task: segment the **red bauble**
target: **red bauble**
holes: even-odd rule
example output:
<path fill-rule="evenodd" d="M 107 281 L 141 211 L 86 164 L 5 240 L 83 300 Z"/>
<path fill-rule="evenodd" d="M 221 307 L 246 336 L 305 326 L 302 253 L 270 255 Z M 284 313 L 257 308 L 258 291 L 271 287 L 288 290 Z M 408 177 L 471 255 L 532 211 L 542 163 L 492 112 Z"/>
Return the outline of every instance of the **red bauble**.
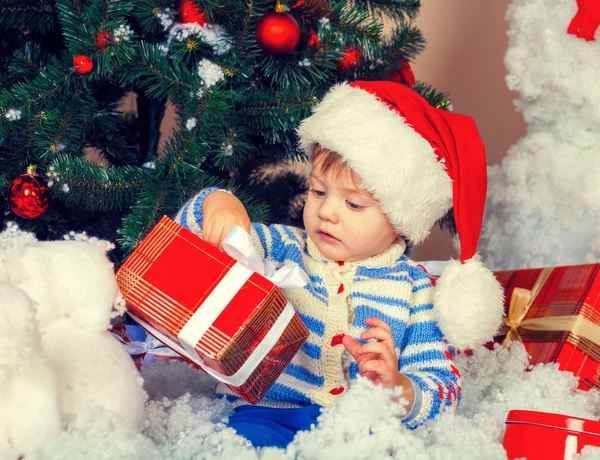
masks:
<path fill-rule="evenodd" d="M 110 32 L 106 31 L 102 31 L 98 33 L 96 41 L 97 46 L 101 49 L 103 49 L 109 44 L 111 40 L 111 36 Z"/>
<path fill-rule="evenodd" d="M 206 24 L 207 20 L 206 13 L 201 11 L 200 9 L 194 1 L 185 0 L 180 2 L 178 6 L 179 16 L 180 22 L 185 23 L 196 23 L 202 26 Z"/>
<path fill-rule="evenodd" d="M 88 56 L 82 55 L 78 55 L 73 60 L 73 64 L 77 72 L 81 74 L 89 74 L 93 69 L 94 65 L 92 60 Z"/>
<path fill-rule="evenodd" d="M 35 167 L 30 166 L 27 170 L 27 174 L 24 174 L 15 179 L 11 184 L 8 191 L 8 197 L 10 206 L 13 212 L 23 218 L 30 219 L 34 219 L 41 216 L 48 210 L 50 202 L 48 186 L 44 177 L 35 173 Z"/>
<path fill-rule="evenodd" d="M 360 59 L 362 55 L 360 49 L 347 47 L 344 49 L 345 55 L 341 60 L 337 62 L 338 71 L 346 71 L 353 67 L 357 65 L 358 60 Z"/>
<path fill-rule="evenodd" d="M 298 23 L 292 15 L 283 11 L 283 6 L 279 4 L 276 7 L 276 11 L 265 14 L 260 20 L 257 25 L 255 33 L 256 39 L 261 49 L 267 53 L 274 55 L 284 55 L 292 52 L 298 43 L 300 38 L 300 29 Z"/>
<path fill-rule="evenodd" d="M 388 76 L 388 80 L 398 83 L 404 84 L 410 87 L 412 87 L 416 84 L 416 80 L 413 72 L 409 62 L 407 61 L 401 61 L 401 69 L 389 72 Z"/>

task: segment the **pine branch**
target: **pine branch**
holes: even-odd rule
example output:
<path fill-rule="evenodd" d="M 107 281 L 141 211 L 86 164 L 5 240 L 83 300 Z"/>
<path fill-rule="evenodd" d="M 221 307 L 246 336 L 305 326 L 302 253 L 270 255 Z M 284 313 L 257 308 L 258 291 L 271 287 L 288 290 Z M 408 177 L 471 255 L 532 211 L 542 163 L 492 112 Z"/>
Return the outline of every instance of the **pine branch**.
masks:
<path fill-rule="evenodd" d="M 142 168 L 132 167 L 108 168 L 81 158 L 76 158 L 66 155 L 58 155 L 52 162 L 49 171 L 50 176 L 55 182 L 51 189 L 53 197 L 61 201 L 68 207 L 93 212 L 102 211 L 123 210 L 130 206 L 134 203 L 136 195 L 144 184 L 149 180 L 150 174 Z"/>
<path fill-rule="evenodd" d="M 421 5 L 420 0 L 357 0 L 355 3 L 372 14 L 379 16 L 381 18 L 386 17 L 391 19 L 396 22 L 402 22 L 407 21 L 412 22 L 418 15 Z"/>
<path fill-rule="evenodd" d="M 14 84 L 9 91 L 4 88 L 0 94 L 0 118 L 4 119 L 8 110 L 33 111 L 40 105 L 49 105 L 52 98 L 59 97 L 61 93 L 69 84 L 69 74 L 66 70 L 66 65 L 53 57 L 52 63 L 41 72 L 35 79 Z"/>
<path fill-rule="evenodd" d="M 53 4 L 55 2 L 48 0 L 33 0 L 25 2 L 21 0 L 5 0 L 0 7 L 0 29 L 15 30 L 20 31 L 27 30 L 31 33 L 33 32 L 43 34 L 52 30 L 57 19 L 55 10 Z"/>
<path fill-rule="evenodd" d="M 423 82 L 417 82 L 417 84 L 412 88 L 416 91 L 428 101 L 432 106 L 446 110 L 449 110 L 451 106 L 451 100 L 448 93 L 439 91 L 434 88 L 430 85 Z"/>
<path fill-rule="evenodd" d="M 136 59 L 122 66 L 116 76 L 122 85 L 131 85 L 136 86 L 143 90 L 149 97 L 157 99 L 165 99 L 169 97 L 184 97 L 191 92 L 198 91 L 198 83 L 192 75 L 186 68 L 172 65 L 168 58 L 162 53 L 157 45 L 151 44 L 141 41 L 138 48 L 139 53 Z"/>

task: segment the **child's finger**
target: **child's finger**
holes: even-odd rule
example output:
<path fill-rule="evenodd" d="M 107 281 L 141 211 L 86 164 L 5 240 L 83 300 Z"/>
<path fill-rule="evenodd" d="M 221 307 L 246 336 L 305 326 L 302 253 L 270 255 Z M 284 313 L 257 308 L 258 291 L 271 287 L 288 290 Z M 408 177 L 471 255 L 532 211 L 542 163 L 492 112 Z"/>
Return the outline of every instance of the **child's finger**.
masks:
<path fill-rule="evenodd" d="M 387 323 L 382 320 L 378 318 L 369 318 L 365 320 L 365 323 L 370 326 L 379 327 L 391 332 L 391 328 L 390 327 Z"/>
<path fill-rule="evenodd" d="M 377 373 L 372 371 L 367 371 L 365 372 L 360 372 L 361 374 L 362 375 L 370 380 L 374 381 L 378 379 L 378 377 L 379 377 Z"/>
<path fill-rule="evenodd" d="M 381 360 L 375 359 L 366 362 L 361 365 L 359 369 L 362 375 L 369 374 L 374 374 L 377 376 L 381 376 L 387 373 L 385 363 Z"/>
<path fill-rule="evenodd" d="M 207 221 L 203 223 L 202 233 L 202 237 L 206 242 L 211 243 L 211 240 L 213 231 L 213 223 L 212 219 L 208 219 Z"/>
<path fill-rule="evenodd" d="M 342 339 L 342 343 L 346 349 L 357 362 L 361 356 L 358 350 L 362 345 L 355 339 L 349 335 L 345 335 Z"/>
<path fill-rule="evenodd" d="M 359 354 L 369 353 L 373 353 L 377 354 L 389 365 L 393 365 L 393 363 L 397 363 L 397 358 L 394 351 L 389 349 L 389 348 L 385 343 L 381 342 L 371 342 L 361 346 L 358 350 Z"/>
<path fill-rule="evenodd" d="M 361 338 L 365 340 L 373 339 L 373 338 L 385 343 L 391 350 L 395 350 L 394 340 L 391 331 L 384 329 L 380 327 L 372 327 L 366 331 L 361 334 Z"/>

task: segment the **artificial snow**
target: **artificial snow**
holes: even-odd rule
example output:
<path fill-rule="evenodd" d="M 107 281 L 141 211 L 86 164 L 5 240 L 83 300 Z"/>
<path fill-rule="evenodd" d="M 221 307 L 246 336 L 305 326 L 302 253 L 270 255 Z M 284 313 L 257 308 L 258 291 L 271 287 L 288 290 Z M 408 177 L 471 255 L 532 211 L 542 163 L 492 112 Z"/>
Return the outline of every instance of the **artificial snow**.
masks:
<path fill-rule="evenodd" d="M 494 269 L 502 269 L 579 264 L 600 261 L 600 163 L 597 159 L 600 145 L 600 40 L 588 42 L 567 33 L 567 26 L 578 10 L 574 0 L 514 0 L 508 9 L 509 31 L 509 46 L 505 59 L 508 72 L 506 79 L 508 87 L 521 94 L 517 105 L 528 125 L 526 136 L 512 146 L 501 165 L 489 168 L 488 198 L 480 248 L 487 265 Z"/>
<path fill-rule="evenodd" d="M 3 351 L 0 358 L 0 459 L 18 459 L 97 459 L 301 459 L 340 458 L 351 459 L 407 458 L 414 459 L 481 459 L 484 452 L 487 460 L 506 459 L 502 443 L 505 417 L 510 409 L 538 410 L 595 419 L 600 415 L 600 391 L 577 391 L 577 379 L 570 373 L 559 372 L 556 365 L 539 365 L 528 371 L 528 357 L 522 344 L 514 343 L 510 350 L 477 348 L 472 356 L 458 355 L 455 363 L 462 373 L 463 399 L 459 409 L 441 414 L 437 419 L 411 432 L 402 424 L 403 406 L 390 402 L 391 392 L 361 378 L 333 405 L 324 409 L 316 428 L 299 433 L 287 449 L 268 448 L 257 450 L 225 424 L 232 407 L 226 401 L 212 399 L 213 380 L 181 360 L 159 360 L 143 369 L 140 376 L 119 342 L 106 331 L 110 318 L 122 313 L 123 303 L 117 293 L 110 263 L 105 254 L 107 243 L 74 234 L 59 242 L 37 242 L 31 234 L 21 232 L 13 225 L 0 235 L 0 343 Z M 585 448 L 583 459 L 600 459 L 600 449 Z"/>

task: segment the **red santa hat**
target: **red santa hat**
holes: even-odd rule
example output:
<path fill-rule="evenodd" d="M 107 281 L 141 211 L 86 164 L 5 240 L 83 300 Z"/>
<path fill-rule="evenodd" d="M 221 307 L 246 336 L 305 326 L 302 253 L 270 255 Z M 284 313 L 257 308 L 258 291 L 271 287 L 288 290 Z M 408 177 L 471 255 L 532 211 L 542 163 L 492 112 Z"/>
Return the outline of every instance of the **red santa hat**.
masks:
<path fill-rule="evenodd" d="M 424 240 L 435 223 L 453 207 L 460 247 L 460 261 L 450 261 L 437 282 L 433 300 L 440 327 L 447 340 L 457 348 L 467 348 L 489 341 L 498 328 L 503 314 L 503 290 L 491 271 L 483 265 L 476 253 L 483 217 L 487 186 L 485 149 L 474 122 L 470 117 L 452 113 L 433 107 L 415 91 L 401 84 L 385 81 L 357 81 L 337 85 L 327 94 L 311 116 L 302 121 L 298 131 L 302 148 L 311 156 L 316 144 L 335 152 L 359 175 L 365 188 L 371 192 L 394 226 L 414 244 Z"/>

